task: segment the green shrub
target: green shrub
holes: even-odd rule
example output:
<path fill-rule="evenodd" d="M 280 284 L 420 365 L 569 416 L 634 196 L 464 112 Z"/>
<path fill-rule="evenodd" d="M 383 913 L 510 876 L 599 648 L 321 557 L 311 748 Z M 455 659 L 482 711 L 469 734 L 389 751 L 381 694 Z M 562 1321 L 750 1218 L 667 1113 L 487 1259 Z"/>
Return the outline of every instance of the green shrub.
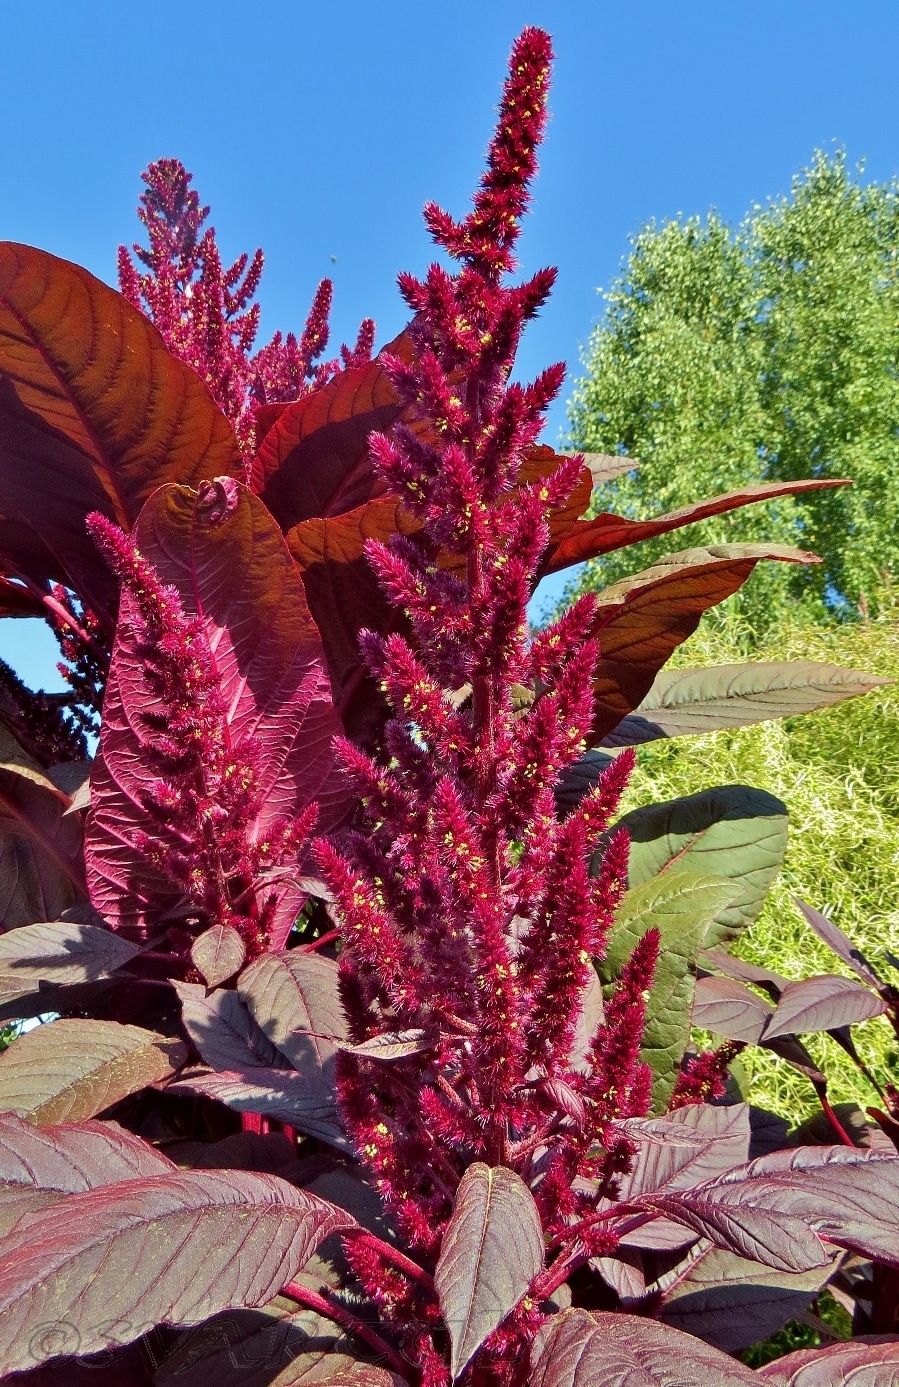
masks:
<path fill-rule="evenodd" d="M 784 866 L 758 919 L 735 947 L 739 955 L 796 979 L 817 972 L 840 972 L 838 960 L 813 935 L 792 900 L 798 895 L 835 920 L 890 977 L 883 950 L 899 952 L 899 687 L 890 685 L 842 705 L 814 714 L 691 738 L 656 741 L 641 748 L 625 808 L 665 800 L 732 781 L 756 785 L 782 797 L 790 811 L 790 838 Z M 743 659 L 749 646 L 753 659 L 815 659 L 868 670 L 899 680 L 899 610 L 895 608 L 876 621 L 826 625 L 786 624 L 757 645 L 737 615 L 721 625 L 701 629 L 675 653 L 672 666 L 705 666 Z M 753 1046 L 742 1056 L 754 1101 L 797 1123 L 818 1108 L 809 1082 L 766 1051 Z M 877 1097 L 841 1050 L 826 1037 L 811 1036 L 806 1042 L 831 1079 L 832 1101 L 853 1100 L 866 1107 Z M 899 1081 L 899 1058 L 887 1023 L 876 1019 L 854 1029 L 860 1053 L 881 1080 Z"/>

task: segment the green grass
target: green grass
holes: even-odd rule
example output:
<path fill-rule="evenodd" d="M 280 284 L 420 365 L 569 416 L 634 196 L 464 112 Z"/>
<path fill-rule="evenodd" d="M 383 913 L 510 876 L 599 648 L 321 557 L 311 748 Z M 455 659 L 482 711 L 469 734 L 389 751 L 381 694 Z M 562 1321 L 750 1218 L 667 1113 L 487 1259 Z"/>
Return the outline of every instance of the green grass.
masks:
<path fill-rule="evenodd" d="M 744 957 L 796 979 L 820 972 L 849 972 L 809 930 L 792 899 L 796 894 L 837 922 L 888 979 L 896 980 L 882 956 L 886 948 L 899 955 L 899 682 L 820 713 L 701 737 L 661 741 L 642 748 L 624 808 L 666 800 L 720 784 L 744 783 L 766 789 L 786 801 L 790 816 L 790 840 L 784 865 L 760 916 L 735 949 Z M 738 623 L 719 620 L 696 633 L 677 653 L 671 665 L 693 667 L 749 660 L 813 659 L 870 671 L 899 680 L 899 609 L 877 620 L 829 626 L 795 625 L 771 634 L 758 644 Z M 796 1123 L 818 1107 L 808 1081 L 764 1050 L 749 1048 L 742 1058 L 751 1081 L 750 1098 Z M 812 1037 L 808 1046 L 829 1077 L 832 1101 L 854 1101 L 864 1107 L 877 1101 L 875 1093 L 839 1048 L 826 1037 Z M 892 1030 L 877 1018 L 854 1028 L 858 1050 L 880 1080 L 899 1082 L 899 1058 Z"/>

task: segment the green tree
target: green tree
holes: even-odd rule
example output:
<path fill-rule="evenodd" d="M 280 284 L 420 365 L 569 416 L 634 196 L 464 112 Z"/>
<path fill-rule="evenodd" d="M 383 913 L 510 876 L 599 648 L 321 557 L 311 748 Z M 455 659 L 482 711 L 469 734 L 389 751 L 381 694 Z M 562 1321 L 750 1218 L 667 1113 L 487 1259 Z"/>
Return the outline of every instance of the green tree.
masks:
<path fill-rule="evenodd" d="M 734 601 L 758 630 L 799 599 L 819 615 L 877 601 L 886 574 L 899 575 L 899 184 L 862 183 L 862 171 L 849 171 L 844 155 L 819 154 L 795 180 L 789 197 L 755 208 L 736 230 L 714 215 L 646 226 L 635 239 L 624 272 L 608 293 L 606 315 L 591 339 L 571 407 L 571 445 L 599 452 L 624 452 L 640 460 L 640 468 L 614 484 L 600 502 L 640 519 L 684 504 L 702 495 L 768 479 L 792 479 L 810 475 L 854 478 L 855 486 L 760 506 L 747 527 L 748 511 L 738 517 L 740 538 L 767 537 L 812 548 L 824 558 L 821 567 L 801 572 L 767 564 Z M 722 516 L 685 533 L 684 543 L 724 542 L 732 538 L 731 516 Z M 619 560 L 610 557 L 591 565 L 581 581 L 591 587 L 623 577 Z M 645 564 L 672 546 L 663 538 L 644 545 Z"/>

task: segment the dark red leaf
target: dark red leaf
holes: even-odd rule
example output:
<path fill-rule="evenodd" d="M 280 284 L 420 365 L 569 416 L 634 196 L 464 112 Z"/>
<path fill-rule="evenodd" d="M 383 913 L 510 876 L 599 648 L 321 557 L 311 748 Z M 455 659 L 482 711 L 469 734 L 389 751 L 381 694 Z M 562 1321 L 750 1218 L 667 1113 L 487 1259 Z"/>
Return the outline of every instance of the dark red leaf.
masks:
<path fill-rule="evenodd" d="M 435 1048 L 437 1041 L 435 1034 L 423 1028 L 413 1028 L 405 1031 L 383 1032 L 366 1041 L 355 1045 L 342 1042 L 338 1048 L 348 1053 L 387 1062 L 426 1052 Z"/>
<path fill-rule="evenodd" d="M 163 1174 L 176 1168 L 167 1157 L 144 1141 L 112 1122 L 89 1121 L 39 1128 L 10 1112 L 0 1115 L 0 1181 L 3 1185 L 69 1193 L 75 1193 L 120 1181 Z"/>
<path fill-rule="evenodd" d="M 708 949 L 701 952 L 698 960 L 701 967 L 709 967 L 733 979 L 757 984 L 764 989 L 776 1000 L 782 991 L 788 984 L 789 980 L 771 971 L 720 950 Z"/>
<path fill-rule="evenodd" d="M 709 1248 L 692 1262 L 685 1276 L 679 1276 L 673 1289 L 664 1294 L 661 1318 L 665 1323 L 701 1338 L 727 1353 L 736 1353 L 778 1333 L 787 1321 L 798 1316 L 834 1273 L 834 1264 L 802 1273 L 776 1271 L 717 1248 Z"/>
<path fill-rule="evenodd" d="M 387 432 L 403 411 L 393 387 L 377 358 L 368 364 L 339 372 L 329 383 L 287 407 L 265 435 L 252 467 L 252 485 L 285 533 L 302 521 L 314 516 L 335 516 L 354 509 L 384 491 L 383 483 L 376 477 L 369 458 L 368 437 L 372 431 Z M 395 355 L 410 355 L 411 345 L 405 332 L 383 349 Z"/>
<path fill-rule="evenodd" d="M 29 757 L 6 727 L 0 725 L 0 922 L 4 931 L 39 921 L 52 921 L 86 896 L 82 847 L 83 827 L 77 815 L 66 815 L 72 799 L 49 779 L 47 772 Z"/>
<path fill-rule="evenodd" d="M 357 1360 L 354 1355 L 356 1345 L 332 1322 L 310 1310 L 300 1309 L 284 1297 L 279 1297 L 260 1310 L 238 1310 L 220 1315 L 184 1333 L 174 1351 L 163 1360 L 154 1379 L 154 1387 L 257 1387 L 310 1387 L 314 1384 L 334 1383 L 339 1374 L 370 1373 L 377 1375 L 370 1385 L 365 1378 L 349 1378 L 358 1387 L 393 1387 L 389 1373 Z"/>
<path fill-rule="evenodd" d="M 14 572 L 41 584 L 50 579 L 71 585 L 96 611 L 113 612 L 115 593 L 111 575 L 85 530 L 86 515 L 96 509 L 129 530 L 152 490 L 168 481 L 195 484 L 218 475 L 242 476 L 242 459 L 231 428 L 196 372 L 168 352 L 157 329 L 119 294 L 80 267 L 30 247 L 3 242 L 0 246 L 0 541 L 7 576 Z"/>
<path fill-rule="evenodd" d="M 698 1103 L 676 1110 L 663 1119 L 651 1119 L 646 1124 L 648 1131 L 644 1136 L 640 1124 L 621 1124 L 637 1144 L 637 1155 L 632 1167 L 622 1178 L 619 1195 L 621 1201 L 636 1199 L 645 1194 L 688 1189 L 744 1163 L 748 1156 L 750 1136 L 749 1110 L 746 1104 L 718 1107 Z M 660 1249 L 678 1248 L 693 1240 L 694 1235 L 666 1218 L 660 1218 L 622 1235 L 621 1244 L 628 1247 Z M 662 1123 L 674 1133 L 658 1141 L 658 1123 Z"/>
<path fill-rule="evenodd" d="M 7 1002 L 33 993 L 43 985 L 54 986 L 90 982 L 105 977 L 131 960 L 138 951 L 136 946 L 108 929 L 72 920 L 58 920 L 19 927 L 0 937 L 0 1001 Z"/>
<path fill-rule="evenodd" d="M 862 980 L 879 992 L 884 986 L 883 982 L 865 957 L 849 937 L 830 920 L 819 912 L 796 897 L 796 902 L 809 925 L 823 942 L 844 962 L 851 967 Z"/>
<path fill-rule="evenodd" d="M 238 994 L 255 1022 L 294 1069 L 302 1073 L 317 1072 L 330 1079 L 337 1047 L 346 1036 L 346 1022 L 339 996 L 337 964 L 331 959 L 294 950 L 263 955 L 243 972 L 237 982 Z"/>
<path fill-rule="evenodd" d="M 557 807 L 563 816 L 571 812 L 597 783 L 604 772 L 611 764 L 613 758 L 602 751 L 594 749 L 587 752 L 562 772 L 555 790 L 555 798 Z"/>
<path fill-rule="evenodd" d="M 768 1023 L 764 1033 L 765 1041 L 788 1035 L 800 1034 L 822 1030 L 831 1030 L 883 1014 L 887 1009 L 887 1003 L 869 988 L 851 979 L 833 975 L 824 975 L 789 983 L 784 989 L 774 1015 Z"/>
<path fill-rule="evenodd" d="M 452 1216 L 445 1231 L 434 1277 L 442 1316 L 451 1340 L 451 1377 L 457 1378 L 489 1335 L 524 1296 L 530 1284 L 543 1268 L 544 1240 L 538 1211 L 531 1192 L 516 1173 L 505 1167 L 493 1168 L 477 1161 L 468 1167 L 459 1185 Z"/>
<path fill-rule="evenodd" d="M 850 481 L 842 479 L 810 479 L 806 480 L 753 484 L 699 503 L 692 504 L 653 519 L 636 521 L 610 513 L 603 513 L 590 520 L 574 522 L 567 534 L 553 548 L 546 572 L 554 573 L 568 567 L 751 504 L 783 496 L 849 485 Z"/>
<path fill-rule="evenodd" d="M 732 1040 L 752 1044 L 758 1043 L 766 1024 L 774 1014 L 774 1007 L 741 983 L 727 978 L 704 977 L 697 980 L 694 992 L 692 1020 L 694 1025 Z"/>
<path fill-rule="evenodd" d="M 191 959 L 209 987 L 213 988 L 218 986 L 236 973 L 244 962 L 246 952 L 245 943 L 238 931 L 228 925 L 213 925 L 195 940 L 191 949 Z"/>
<path fill-rule="evenodd" d="M 14 1112 L 39 1125 L 90 1119 L 126 1096 L 170 1077 L 187 1059 L 187 1049 L 180 1041 L 139 1027 L 106 1020 L 58 1019 L 37 1027 L 19 1036 L 0 1056 L 0 1110 Z"/>
<path fill-rule="evenodd" d="M 899 1157 L 839 1146 L 802 1148 L 771 1153 L 693 1189 L 649 1197 L 648 1202 L 728 1250 L 784 1271 L 805 1271 L 824 1264 L 826 1255 L 820 1239 L 894 1266 L 899 1262 Z"/>
<path fill-rule="evenodd" d="M 40 597 L 18 583 L 10 582 L 6 577 L 0 577 L 0 617 L 43 617 L 47 611 Z"/>
<path fill-rule="evenodd" d="M 39 1334 L 50 1324 L 65 1324 L 73 1335 L 74 1352 L 88 1354 L 134 1340 L 156 1323 L 192 1325 L 226 1309 L 264 1305 L 303 1265 L 323 1238 L 354 1223 L 350 1215 L 272 1176 L 242 1172 L 169 1172 L 67 1196 L 63 1203 L 30 1218 L 3 1239 L 0 1266 L 0 1372 L 10 1372 L 33 1366 L 40 1355 L 49 1358 L 61 1350 L 43 1344 Z"/>
<path fill-rule="evenodd" d="M 169 1088 L 174 1091 L 206 1094 L 238 1112 L 252 1112 L 287 1123 L 305 1133 L 342 1148 L 347 1143 L 339 1121 L 330 1070 L 308 1063 L 302 1075 L 292 1068 L 288 1059 L 268 1038 L 234 991 L 216 991 L 207 995 L 204 987 L 178 982 L 174 986 L 181 1000 L 184 1024 L 209 1071 L 187 1070 Z"/>
<path fill-rule="evenodd" d="M 145 506 L 135 533 L 141 552 L 155 565 L 163 581 L 176 586 L 187 613 L 203 617 L 223 692 L 236 754 L 246 745 L 259 777 L 260 809 L 250 833 L 257 839 L 278 821 L 296 816 L 311 800 L 320 805 L 319 829 L 331 829 L 346 811 L 350 789 L 336 767 L 330 741 L 340 726 L 332 706 L 319 635 L 306 604 L 301 581 L 280 532 L 260 501 L 234 482 L 224 498 L 216 487 L 199 496 L 186 487 L 162 487 Z M 144 931 L 181 899 L 181 888 L 149 863 L 134 844 L 141 829 L 164 841 L 164 833 L 142 805 L 155 774 L 145 752 L 159 734 L 147 717 L 154 700 L 129 616 L 133 599 L 125 592 L 105 703 L 100 748 L 92 777 L 92 800 L 87 829 L 88 874 L 93 902 L 114 925 Z M 277 948 L 284 940 L 306 895 L 296 876 L 279 880 L 280 899 L 271 942 Z"/>
<path fill-rule="evenodd" d="M 757 1380 L 754 1373 L 716 1349 L 687 1334 L 640 1316 L 570 1309 L 554 1316 L 540 1329 L 532 1349 L 532 1366 L 529 1387 L 685 1387 L 690 1384 L 724 1387 L 749 1387 Z"/>
<path fill-rule="evenodd" d="M 757 1377 L 781 1387 L 851 1387 L 887 1387 L 899 1380 L 899 1336 L 863 1336 L 848 1342 L 835 1343 L 823 1348 L 797 1350 L 758 1369 Z"/>
<path fill-rule="evenodd" d="M 402 616 L 387 602 L 365 557 L 364 546 L 369 537 L 386 542 L 392 534 L 416 534 L 420 527 L 393 497 L 380 497 L 346 514 L 306 519 L 287 533 L 289 549 L 299 567 L 310 610 L 320 631 L 334 699 L 348 734 L 361 741 L 379 697 L 374 684 L 367 676 L 360 656 L 358 636 L 363 627 L 384 634 L 397 628 Z"/>
<path fill-rule="evenodd" d="M 590 743 L 596 745 L 639 705 L 652 686 L 657 674 L 676 648 L 696 629 L 703 613 L 738 591 L 762 558 L 801 563 L 819 562 L 814 555 L 782 545 L 737 544 L 691 549 L 661 559 L 648 570 L 625 579 L 600 593 L 595 630 L 601 642 L 601 656 L 595 680 L 595 717 Z"/>

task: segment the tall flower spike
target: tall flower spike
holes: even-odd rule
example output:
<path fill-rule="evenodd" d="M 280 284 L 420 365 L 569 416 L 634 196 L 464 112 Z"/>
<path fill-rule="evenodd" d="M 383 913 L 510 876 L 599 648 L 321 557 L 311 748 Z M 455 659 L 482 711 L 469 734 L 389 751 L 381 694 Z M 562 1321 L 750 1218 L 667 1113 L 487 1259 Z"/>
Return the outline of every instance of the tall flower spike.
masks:
<path fill-rule="evenodd" d="M 505 285 L 543 129 L 550 47 L 547 35 L 529 28 L 516 43 L 488 165 L 470 215 L 459 224 L 430 204 L 427 226 L 462 266 L 455 276 L 435 265 L 422 280 L 403 274 L 399 287 L 414 311 L 412 360 L 380 359 L 406 409 L 406 424 L 371 439 L 371 459 L 382 480 L 423 522 L 419 538 L 369 543 L 368 556 L 385 595 L 409 619 L 406 636 L 361 634 L 362 655 L 392 708 L 380 759 L 346 748 L 346 768 L 363 789 L 366 831 L 318 847 L 319 867 L 335 897 L 342 932 L 341 987 L 354 1036 L 364 1039 L 411 1026 L 423 1035 L 425 1048 L 386 1065 L 344 1052 L 337 1064 L 338 1095 L 348 1133 L 398 1226 L 428 1258 L 436 1255 L 458 1182 L 473 1159 L 512 1167 L 531 1185 L 552 1239 L 571 1215 L 587 1213 L 632 1158 L 633 1148 L 613 1132 L 614 1119 L 644 1111 L 650 1090 L 639 1047 L 658 937 L 641 940 L 610 1002 L 603 1029 L 573 1056 L 574 1032 L 627 872 L 627 835 L 611 834 L 594 877 L 590 870 L 632 762 L 625 753 L 564 823 L 555 814 L 554 793 L 561 771 L 580 754 L 593 717 L 594 603 L 587 598 L 550 631 L 531 637 L 526 616 L 554 508 L 564 504 L 580 477 L 580 459 L 566 460 L 542 475 L 527 454 L 563 377 L 552 367 L 530 386 L 509 383 L 520 331 L 550 290 L 550 272 L 523 286 Z M 368 1259 L 364 1283 L 382 1310 L 396 1298 L 394 1283 Z M 527 1338 L 529 1326 L 510 1320 L 502 1333 Z M 431 1336 L 415 1350 L 423 1366 L 436 1346 Z M 595 1197 L 576 1183 L 583 1174 L 597 1181 Z M 415 1151 L 428 1181 L 413 1180 Z"/>
<path fill-rule="evenodd" d="M 451 255 L 492 276 L 516 267 L 512 251 L 520 233 L 520 221 L 530 202 L 529 185 L 536 172 L 536 151 L 544 131 L 552 50 L 549 35 L 538 28 L 525 27 L 513 47 L 496 130 L 488 150 L 487 167 L 473 201 L 473 211 L 460 223 L 456 223 L 434 203 L 426 204 L 425 221 L 432 235 Z"/>
<path fill-rule="evenodd" d="M 118 247 L 119 288 L 132 305 L 145 311 L 160 331 L 170 351 L 196 370 L 233 426 L 247 461 L 255 450 L 256 416 L 260 404 L 294 400 L 325 383 L 339 369 L 370 360 L 374 333 L 372 320 L 364 319 L 354 348 L 341 347 L 341 359 L 320 362 L 329 338 L 328 320 L 333 286 L 327 278 L 318 285 L 300 342 L 293 333 L 276 332 L 269 342 L 252 355 L 259 324 L 260 307 L 255 301 L 264 263 L 261 249 L 251 257 L 244 253 L 228 267 L 223 266 L 213 227 L 202 229 L 211 209 L 201 204 L 191 176 L 177 159 L 163 159 L 151 164 L 142 176 L 146 187 L 139 200 L 138 215 L 147 231 L 149 248 L 133 244 L 134 255 L 145 271 L 141 274 L 126 246 Z"/>

